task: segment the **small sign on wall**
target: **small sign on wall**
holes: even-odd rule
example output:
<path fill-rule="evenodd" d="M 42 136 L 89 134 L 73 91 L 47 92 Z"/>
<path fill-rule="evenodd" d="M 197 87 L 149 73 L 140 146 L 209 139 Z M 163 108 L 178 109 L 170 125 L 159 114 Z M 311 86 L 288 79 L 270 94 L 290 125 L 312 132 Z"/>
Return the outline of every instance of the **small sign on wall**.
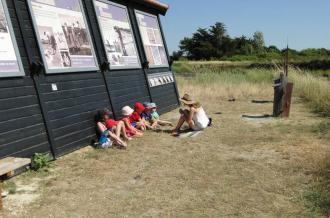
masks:
<path fill-rule="evenodd" d="M 148 75 L 149 86 L 151 87 L 155 87 L 165 85 L 170 83 L 174 83 L 174 77 L 172 72 L 170 71 L 168 72 L 167 72 L 152 74 Z"/>
<path fill-rule="evenodd" d="M 52 85 L 51 83 L 52 91 L 58 91 L 58 89 L 57 84 L 53 83 Z"/>

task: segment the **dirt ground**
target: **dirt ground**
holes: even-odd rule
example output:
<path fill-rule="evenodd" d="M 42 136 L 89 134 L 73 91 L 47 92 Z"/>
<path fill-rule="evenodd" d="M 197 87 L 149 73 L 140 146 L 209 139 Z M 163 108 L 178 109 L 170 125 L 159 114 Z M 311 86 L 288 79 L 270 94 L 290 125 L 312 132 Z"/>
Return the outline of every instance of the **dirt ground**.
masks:
<path fill-rule="evenodd" d="M 301 199 L 311 180 L 314 171 L 320 168 L 330 151 L 330 140 L 323 139 L 311 131 L 311 127 L 322 120 L 310 112 L 295 98 L 290 119 L 242 119 L 243 114 L 255 114 L 272 113 L 272 104 L 253 104 L 250 99 L 231 102 L 224 100 L 204 102 L 204 107 L 214 121 L 214 125 L 196 137 L 180 139 L 171 136 L 165 132 L 148 132 L 144 138 L 130 141 L 128 150 L 95 150 L 89 147 L 63 157 L 52 163 L 49 169 L 40 173 L 28 172 L 12 179 L 11 182 L 15 183 L 18 191 L 4 199 L 6 210 L 0 215 L 4 217 L 306 217 L 310 216 Z M 176 120 L 178 116 L 177 111 L 163 115 L 163 119 Z"/>

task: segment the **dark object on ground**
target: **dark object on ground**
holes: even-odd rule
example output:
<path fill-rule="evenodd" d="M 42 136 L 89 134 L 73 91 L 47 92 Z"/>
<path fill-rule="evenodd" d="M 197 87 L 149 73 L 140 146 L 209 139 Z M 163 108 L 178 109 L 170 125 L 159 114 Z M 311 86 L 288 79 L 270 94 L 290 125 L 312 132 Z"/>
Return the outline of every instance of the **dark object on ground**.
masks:
<path fill-rule="evenodd" d="M 287 83 L 287 79 L 289 79 L 283 74 L 285 73 L 281 73 L 279 79 L 274 80 L 274 98 L 273 111 L 273 115 L 274 117 L 278 117 L 282 114 L 283 110 L 284 100 L 285 91 Z"/>
<path fill-rule="evenodd" d="M 209 118 L 208 128 L 209 127 L 213 126 L 212 125 L 212 120 L 213 122 L 212 118 Z"/>
<path fill-rule="evenodd" d="M 261 115 L 242 115 L 242 117 L 247 118 L 252 118 L 257 119 L 266 118 L 273 117 L 273 116 L 268 114 L 265 114 Z"/>
<path fill-rule="evenodd" d="M 223 113 L 221 112 L 216 112 L 213 114 L 220 115 Z"/>
<path fill-rule="evenodd" d="M 227 100 L 230 102 L 235 102 L 237 100 L 235 98 L 231 98 Z"/>
<path fill-rule="evenodd" d="M 263 104 L 268 103 L 272 103 L 275 101 L 267 100 L 253 100 L 250 102 L 254 103 Z"/>

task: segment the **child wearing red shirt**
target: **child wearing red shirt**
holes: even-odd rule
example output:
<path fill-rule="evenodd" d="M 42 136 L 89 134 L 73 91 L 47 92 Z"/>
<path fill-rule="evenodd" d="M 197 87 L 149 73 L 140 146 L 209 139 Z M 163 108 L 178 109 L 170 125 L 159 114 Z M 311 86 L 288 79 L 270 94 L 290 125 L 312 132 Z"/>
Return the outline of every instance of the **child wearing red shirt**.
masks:
<path fill-rule="evenodd" d="M 143 104 L 139 102 L 134 105 L 134 109 L 135 109 L 133 113 L 131 114 L 130 119 L 131 124 L 136 127 L 136 128 L 141 130 L 144 131 L 148 128 L 148 129 L 152 129 L 152 127 L 146 122 L 144 118 L 141 117 L 141 115 L 145 110 L 145 108 Z"/>
<path fill-rule="evenodd" d="M 110 119 L 106 120 L 106 128 L 110 130 L 118 136 L 116 137 L 118 137 L 122 136 L 126 141 L 131 139 L 126 133 L 125 123 L 122 121 L 116 121 L 112 119 L 108 118 Z"/>
<path fill-rule="evenodd" d="M 122 108 L 122 113 L 123 117 L 122 120 L 124 123 L 126 129 L 126 133 L 130 136 L 132 136 L 139 137 L 143 135 L 143 133 L 139 131 L 139 130 L 135 128 L 136 126 L 136 122 L 131 123 L 131 115 L 133 114 L 134 110 L 128 106 L 126 106 Z"/>

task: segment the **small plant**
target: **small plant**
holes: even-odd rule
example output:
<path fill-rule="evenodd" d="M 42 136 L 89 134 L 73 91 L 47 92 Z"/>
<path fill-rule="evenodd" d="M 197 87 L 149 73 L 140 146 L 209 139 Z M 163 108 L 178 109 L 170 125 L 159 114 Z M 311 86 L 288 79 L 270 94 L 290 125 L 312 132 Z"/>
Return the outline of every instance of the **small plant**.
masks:
<path fill-rule="evenodd" d="M 15 194 L 17 191 L 17 187 L 15 183 L 11 181 L 6 181 L 4 184 L 4 188 L 7 192 L 8 191 L 9 194 Z"/>
<path fill-rule="evenodd" d="M 38 170 L 44 167 L 47 167 L 48 166 L 48 162 L 50 158 L 48 153 L 35 153 L 32 158 L 31 164 L 32 168 L 33 169 L 37 171 Z"/>

